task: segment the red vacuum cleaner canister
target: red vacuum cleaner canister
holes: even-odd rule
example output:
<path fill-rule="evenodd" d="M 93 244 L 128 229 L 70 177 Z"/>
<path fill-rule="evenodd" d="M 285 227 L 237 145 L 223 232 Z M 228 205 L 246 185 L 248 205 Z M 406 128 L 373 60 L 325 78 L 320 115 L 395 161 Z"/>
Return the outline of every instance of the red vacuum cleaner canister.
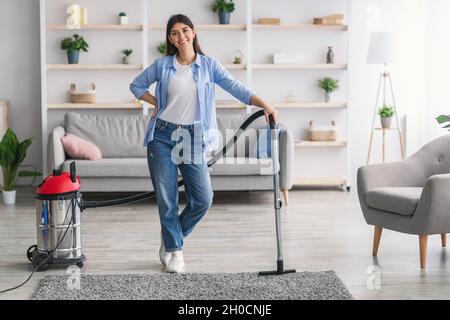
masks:
<path fill-rule="evenodd" d="M 65 171 L 61 172 L 57 170 L 54 170 L 52 175 L 48 176 L 39 186 L 36 193 L 41 196 L 48 196 L 52 195 L 56 196 L 75 192 L 80 190 L 80 180 L 71 169 L 71 173 Z"/>

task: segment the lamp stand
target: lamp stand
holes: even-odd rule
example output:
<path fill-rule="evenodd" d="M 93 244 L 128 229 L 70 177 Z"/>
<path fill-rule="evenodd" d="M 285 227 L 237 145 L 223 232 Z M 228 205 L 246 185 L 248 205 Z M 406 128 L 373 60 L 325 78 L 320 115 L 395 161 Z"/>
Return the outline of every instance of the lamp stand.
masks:
<path fill-rule="evenodd" d="M 384 63 L 385 68 L 384 72 L 380 73 L 378 84 L 378 88 L 374 111 L 371 131 L 369 147 L 368 153 L 367 160 L 366 164 L 369 164 L 371 155 L 372 147 L 374 132 L 381 130 L 382 132 L 382 162 L 385 163 L 385 134 L 387 130 L 398 130 L 401 152 L 401 156 L 403 160 L 405 156 L 403 144 L 403 140 L 398 117 L 395 100 L 391 77 L 389 72 L 387 70 L 387 65 L 388 64 Z M 378 112 L 379 101 L 381 89 L 383 90 L 383 105 L 387 104 L 386 103 L 386 87 L 388 82 L 390 90 L 392 99 L 394 112 L 394 116 L 396 120 L 397 128 L 380 128 L 375 126 L 375 122 L 377 117 Z"/>

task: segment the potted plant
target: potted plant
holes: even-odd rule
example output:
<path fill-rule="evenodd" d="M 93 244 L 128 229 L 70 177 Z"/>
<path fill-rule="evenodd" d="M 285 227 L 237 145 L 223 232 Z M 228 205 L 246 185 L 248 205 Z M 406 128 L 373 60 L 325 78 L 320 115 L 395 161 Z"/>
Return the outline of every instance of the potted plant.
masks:
<path fill-rule="evenodd" d="M 219 20 L 220 24 L 229 24 L 230 22 L 230 13 L 234 11 L 235 9 L 235 3 L 231 0 L 214 0 L 212 3 L 212 8 L 213 12 L 218 12 L 219 16 Z"/>
<path fill-rule="evenodd" d="M 387 105 L 384 104 L 382 108 L 379 108 L 378 113 L 380 116 L 381 124 L 382 128 L 389 128 L 391 123 L 391 119 L 395 112 L 393 106 Z"/>
<path fill-rule="evenodd" d="M 128 17 L 125 12 L 120 12 L 118 16 L 119 18 L 119 24 L 122 25 L 127 25 L 129 21 Z"/>
<path fill-rule="evenodd" d="M 121 51 L 124 55 L 123 60 L 123 64 L 129 64 L 129 56 L 133 53 L 133 49 L 124 49 Z"/>
<path fill-rule="evenodd" d="M 16 196 L 15 184 L 17 173 L 20 177 L 39 176 L 42 174 L 29 171 L 22 171 L 18 172 L 18 168 L 25 158 L 28 147 L 32 144 L 32 138 L 19 142 L 15 133 L 9 128 L 3 137 L 0 143 L 0 166 L 1 166 L 4 179 L 4 185 L 2 187 L 3 200 L 5 204 L 14 204 Z"/>
<path fill-rule="evenodd" d="M 441 115 L 436 118 L 436 119 L 439 124 L 442 124 L 446 122 L 450 122 L 450 115 Z M 450 129 L 450 123 L 447 124 L 443 127 L 442 128 L 449 130 L 450 130 L 449 127 Z"/>
<path fill-rule="evenodd" d="M 324 78 L 319 80 L 318 83 L 319 87 L 324 90 L 325 103 L 330 101 L 330 93 L 338 89 L 339 87 L 339 80 L 328 77 L 326 77 Z"/>
<path fill-rule="evenodd" d="M 83 37 L 75 33 L 72 37 L 68 37 L 64 38 L 61 42 L 61 48 L 62 50 L 66 50 L 69 64 L 77 64 L 79 60 L 79 54 L 80 50 L 87 52 L 89 46 Z"/>
<path fill-rule="evenodd" d="M 157 49 L 160 54 L 166 54 L 167 50 L 166 42 L 162 41 L 158 43 Z"/>
<path fill-rule="evenodd" d="M 237 55 L 235 55 L 234 59 L 233 64 L 241 64 L 242 62 L 243 57 L 243 53 L 240 50 L 236 49 Z"/>

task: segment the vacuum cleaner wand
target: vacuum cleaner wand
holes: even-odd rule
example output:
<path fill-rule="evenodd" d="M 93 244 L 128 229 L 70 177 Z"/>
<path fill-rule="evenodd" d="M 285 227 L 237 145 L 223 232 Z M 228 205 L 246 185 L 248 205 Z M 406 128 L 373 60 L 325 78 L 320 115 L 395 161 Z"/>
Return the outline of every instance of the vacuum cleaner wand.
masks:
<path fill-rule="evenodd" d="M 282 203 L 280 198 L 279 175 L 279 154 L 278 133 L 275 126 L 272 116 L 270 114 L 269 118 L 269 122 L 271 130 L 272 151 L 271 155 L 272 159 L 273 175 L 273 182 L 275 218 L 276 227 L 277 247 L 277 270 L 273 271 L 262 271 L 257 274 L 262 276 L 273 275 L 279 275 L 289 273 L 294 273 L 297 271 L 293 269 L 284 270 L 282 251 L 281 223 L 281 211 Z"/>

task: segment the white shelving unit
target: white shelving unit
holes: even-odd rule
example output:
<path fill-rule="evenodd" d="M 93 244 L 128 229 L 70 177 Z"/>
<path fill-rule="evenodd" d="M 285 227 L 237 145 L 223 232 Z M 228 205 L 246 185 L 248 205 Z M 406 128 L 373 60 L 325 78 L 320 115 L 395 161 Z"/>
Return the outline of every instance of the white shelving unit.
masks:
<path fill-rule="evenodd" d="M 104 19 L 89 19 L 89 23 L 76 30 L 68 30 L 64 23 L 66 17 L 65 8 L 71 3 L 67 1 L 60 3 L 53 0 L 40 0 L 41 70 L 42 95 L 41 108 L 42 112 L 43 158 L 43 171 L 46 176 L 47 150 L 47 134 L 54 128 L 48 115 L 69 110 L 82 110 L 83 112 L 133 110 L 147 113 L 152 107 L 144 103 L 133 101 L 132 97 L 116 99 L 97 98 L 98 102 L 94 104 L 78 104 L 68 103 L 67 99 L 50 97 L 54 95 L 54 90 L 61 90 L 61 86 L 53 78 L 65 75 L 80 79 L 106 73 L 116 80 L 132 78 L 148 66 L 153 60 L 148 48 L 154 48 L 161 39 L 153 36 L 154 32 L 164 34 L 166 25 L 151 17 L 151 10 L 156 10 L 153 4 L 156 0 L 133 0 L 126 2 L 126 9 L 139 6 L 132 25 L 118 25 Z M 334 64 L 326 64 L 316 61 L 294 64 L 273 64 L 254 57 L 259 44 L 254 40 L 265 32 L 275 35 L 287 32 L 293 35 L 310 34 L 313 39 L 303 50 L 307 51 L 314 47 L 314 38 L 323 34 L 330 39 L 348 31 L 348 25 L 316 25 L 309 23 L 285 23 L 278 25 L 262 25 L 256 23 L 257 19 L 255 12 L 260 9 L 260 4 L 253 0 L 237 0 L 241 5 L 240 10 L 245 12 L 238 22 L 227 25 L 214 24 L 200 19 L 193 19 L 199 34 L 203 36 L 203 32 L 215 34 L 235 32 L 237 37 L 244 35 L 245 43 L 244 55 L 246 62 L 238 65 L 222 61 L 225 68 L 245 76 L 246 85 L 253 89 L 257 80 L 278 76 L 282 77 L 285 72 L 292 74 L 307 74 L 312 71 L 325 73 L 346 72 L 346 81 L 345 85 L 346 97 L 344 101 L 324 102 L 298 99 L 287 101 L 276 99 L 266 99 L 279 110 L 281 122 L 285 113 L 294 112 L 304 115 L 314 114 L 323 115 L 333 112 L 346 115 L 346 123 L 342 125 L 344 132 L 339 142 L 316 142 L 302 141 L 295 144 L 296 150 L 306 153 L 316 150 L 337 150 L 346 149 L 344 169 L 334 177 L 310 177 L 296 176 L 294 180 L 296 185 L 306 186 L 317 185 L 338 185 L 349 186 L 349 144 L 347 131 L 349 107 L 348 102 L 348 50 L 345 57 L 341 55 Z M 104 61 L 80 61 L 80 64 L 72 65 L 55 61 L 55 52 L 60 51 L 59 44 L 48 38 L 57 36 L 61 38 L 73 33 L 86 34 L 95 39 L 119 34 L 125 38 L 130 38 L 138 32 L 138 37 L 134 44 L 141 47 L 139 60 L 132 64 L 126 65 Z M 222 100 L 218 97 L 216 104 L 217 109 L 251 113 L 257 109 L 233 100 Z M 349 16 L 348 0 L 340 0 L 339 3 L 345 3 L 346 11 L 342 13 Z M 277 16 L 277 2 L 273 1 L 272 16 Z M 50 10 L 46 5 L 57 5 L 58 9 Z M 206 0 L 198 5 L 206 6 L 210 1 Z M 326 9 L 321 10 L 323 15 L 330 14 Z M 303 160 L 296 154 L 296 167 L 298 161 Z M 92 2 L 80 0 L 81 5 Z M 300 129 L 287 126 L 295 132 Z M 302 1 L 306 6 L 311 4 L 306 1 Z M 201 41 L 204 46 L 206 42 L 202 37 Z M 110 3 L 99 1 L 100 5 Z M 255 92 L 265 92 L 264 88 Z M 294 134 L 298 141 L 298 132 Z M 348 43 L 348 35 L 344 39 Z M 172 6 L 167 3 L 163 6 Z"/>

